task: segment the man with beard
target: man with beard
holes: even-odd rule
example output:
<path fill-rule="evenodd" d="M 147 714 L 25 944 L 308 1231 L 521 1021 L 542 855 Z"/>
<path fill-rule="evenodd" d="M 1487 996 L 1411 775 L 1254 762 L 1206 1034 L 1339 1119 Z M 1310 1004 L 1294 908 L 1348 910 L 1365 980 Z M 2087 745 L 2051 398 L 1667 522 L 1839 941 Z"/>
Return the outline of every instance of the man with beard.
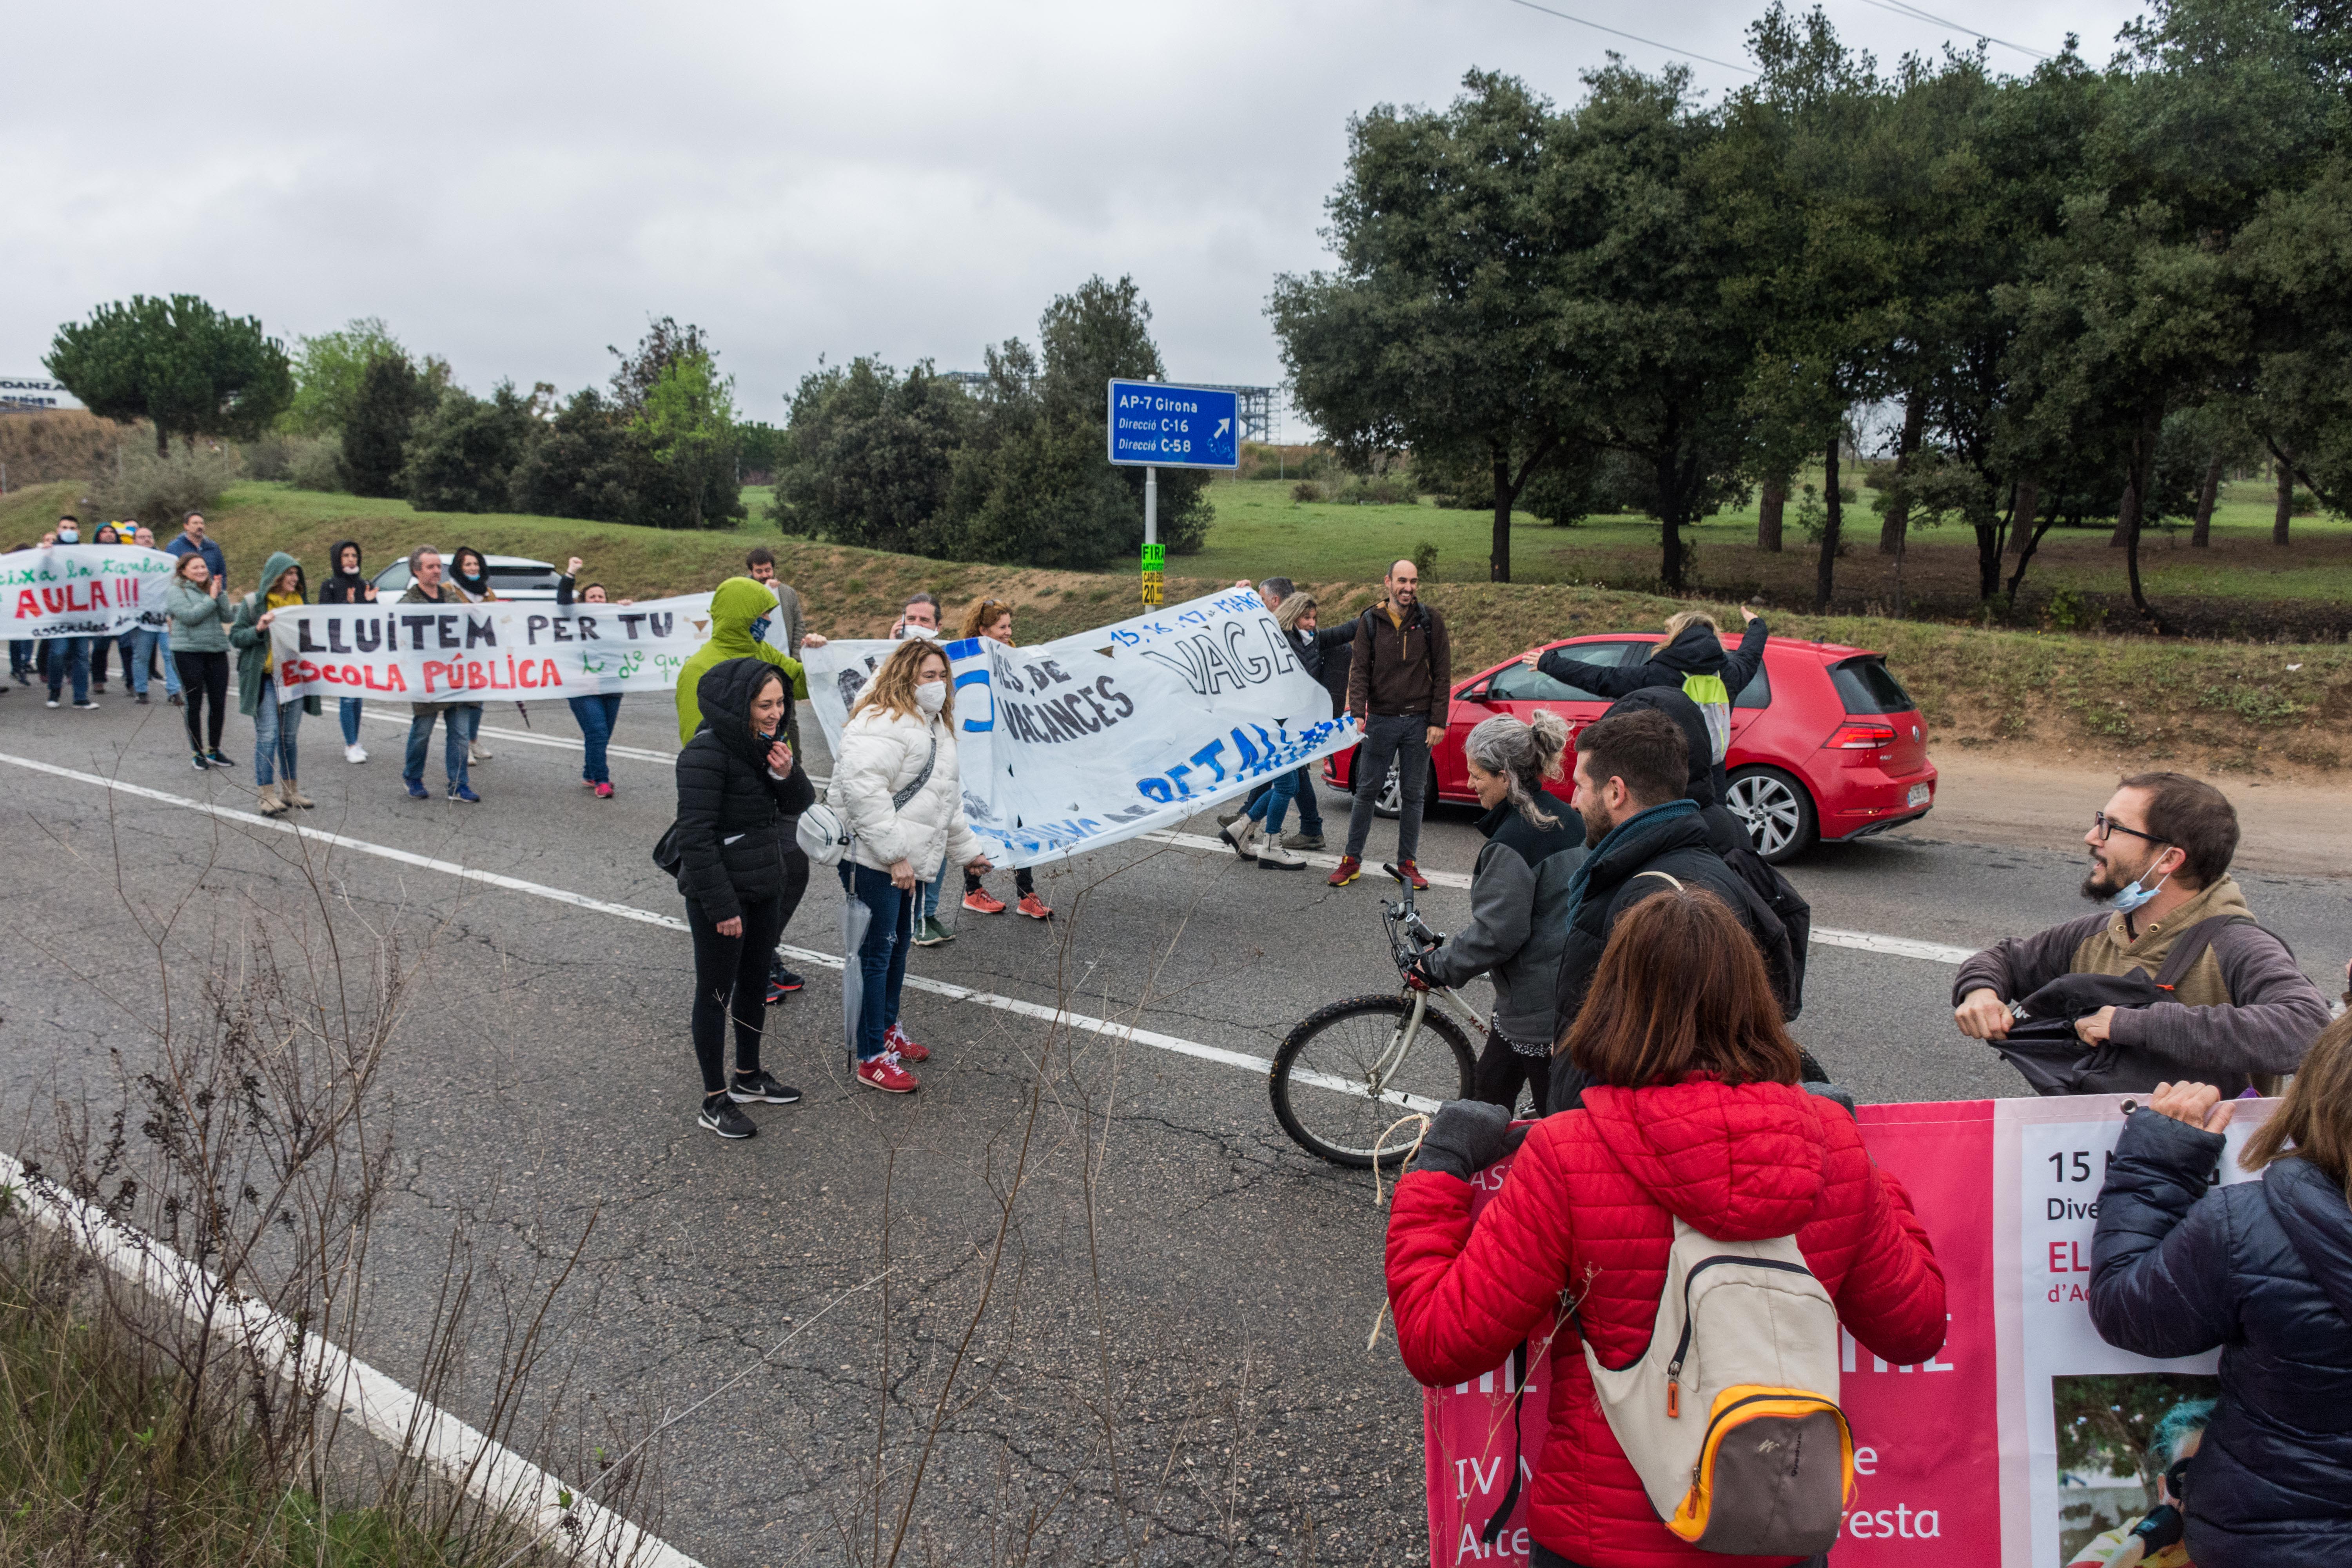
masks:
<path fill-rule="evenodd" d="M 1678 888 L 1706 889 L 1726 903 L 1756 943 L 1785 1008 L 1790 963 L 1789 937 L 1780 920 L 1714 847 L 1698 802 L 1688 795 L 1692 752 L 1680 725 L 1661 711 L 1645 708 L 1608 716 L 1590 725 L 1577 737 L 1571 805 L 1581 819 L 1589 854 L 1570 882 L 1566 898 L 1568 931 L 1557 971 L 1555 1013 L 1564 1030 L 1576 1020 L 1617 920 L 1644 898 Z M 1569 1110 L 1590 1079 L 1561 1058 L 1553 1058 L 1549 1110 Z"/>
<path fill-rule="evenodd" d="M 2185 774 L 2163 771 L 2125 777 L 2084 837 L 2092 865 L 2081 893 L 2107 908 L 2030 937 L 2006 939 L 1963 963 L 1953 989 L 1956 1026 L 1970 1040 L 2002 1040 L 2017 1024 L 2013 1005 L 2064 974 L 2157 974 L 2178 942 L 2193 931 L 2210 943 L 2175 981 L 2168 998 L 2147 1006 L 2104 1006 L 2078 1019 L 2074 1030 L 2087 1047 L 2117 1047 L 2116 1069 L 2142 1072 L 2150 1089 L 2162 1080 L 2191 1079 L 2217 1084 L 2229 1098 L 2256 1080 L 2293 1072 L 2330 1016 L 2326 1002 L 2283 942 L 2254 922 L 2242 892 L 2227 872 L 2240 837 L 2235 810 L 2217 788 Z"/>

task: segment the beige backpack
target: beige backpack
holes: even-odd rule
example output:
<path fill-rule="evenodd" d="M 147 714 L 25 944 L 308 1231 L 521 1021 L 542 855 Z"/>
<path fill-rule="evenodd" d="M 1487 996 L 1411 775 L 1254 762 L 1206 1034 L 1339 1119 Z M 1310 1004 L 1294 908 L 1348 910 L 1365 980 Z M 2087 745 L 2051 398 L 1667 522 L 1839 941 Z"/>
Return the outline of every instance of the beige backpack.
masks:
<path fill-rule="evenodd" d="M 1834 1306 L 1791 1237 L 1730 1243 L 1708 1237 L 1677 1217 L 1667 1275 L 1650 1342 L 1642 1358 L 1620 1371 L 1602 1367 L 1587 1338 L 1583 1352 L 1608 1422 L 1663 1521 L 1681 1539 L 1704 1551 L 1736 1554 L 1809 1556 L 1834 1545 L 1853 1488 L 1854 1442 L 1839 1405 L 1839 1324 Z"/>

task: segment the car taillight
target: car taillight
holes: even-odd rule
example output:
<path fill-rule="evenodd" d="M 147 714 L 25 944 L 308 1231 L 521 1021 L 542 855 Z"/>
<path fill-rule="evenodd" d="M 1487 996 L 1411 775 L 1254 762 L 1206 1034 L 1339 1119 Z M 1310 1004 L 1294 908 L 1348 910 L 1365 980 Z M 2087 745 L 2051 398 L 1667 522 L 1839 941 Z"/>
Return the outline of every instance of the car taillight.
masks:
<path fill-rule="evenodd" d="M 1849 722 L 1840 727 L 1825 743 L 1826 749 L 1874 750 L 1894 746 L 1896 739 L 1895 730 L 1889 724 L 1867 722 Z"/>

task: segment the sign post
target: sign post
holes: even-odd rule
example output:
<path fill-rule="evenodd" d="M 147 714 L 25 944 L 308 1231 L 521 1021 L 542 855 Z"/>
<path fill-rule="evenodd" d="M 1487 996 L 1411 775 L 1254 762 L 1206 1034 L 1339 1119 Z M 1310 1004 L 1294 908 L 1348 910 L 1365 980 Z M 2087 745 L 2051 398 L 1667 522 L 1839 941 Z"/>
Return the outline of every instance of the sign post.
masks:
<path fill-rule="evenodd" d="M 1108 458 L 1113 465 L 1144 468 L 1144 538 L 1141 570 L 1141 603 L 1155 607 L 1161 604 L 1165 553 L 1158 536 L 1157 467 L 1234 470 L 1239 467 L 1239 398 L 1234 391 L 1174 385 L 1157 382 L 1111 379 L 1108 384 Z"/>

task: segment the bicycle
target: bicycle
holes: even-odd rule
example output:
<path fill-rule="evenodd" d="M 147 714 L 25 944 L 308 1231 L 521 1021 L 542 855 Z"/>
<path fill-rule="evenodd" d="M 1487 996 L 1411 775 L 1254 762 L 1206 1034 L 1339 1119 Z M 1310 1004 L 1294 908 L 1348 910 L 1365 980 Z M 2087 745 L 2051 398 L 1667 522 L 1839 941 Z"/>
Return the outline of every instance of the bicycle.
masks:
<path fill-rule="evenodd" d="M 1392 1148 L 1377 1148 L 1382 1131 L 1414 1110 L 1433 1114 L 1444 1100 L 1469 1098 L 1473 1089 L 1475 1055 L 1470 1039 L 1485 1031 L 1485 1022 L 1451 987 L 1431 987 L 1408 974 L 1412 961 L 1444 940 L 1427 926 L 1414 908 L 1412 887 L 1393 865 L 1381 868 L 1402 889 L 1402 903 L 1381 902 L 1391 953 L 1403 982 L 1400 994 L 1359 995 L 1330 1003 L 1297 1024 L 1277 1048 L 1268 1079 L 1274 1110 L 1284 1130 L 1306 1150 L 1333 1163 L 1357 1168 L 1395 1169 L 1412 1145 L 1410 1138 Z M 1433 1035 L 1444 1050 L 1422 1046 Z"/>

